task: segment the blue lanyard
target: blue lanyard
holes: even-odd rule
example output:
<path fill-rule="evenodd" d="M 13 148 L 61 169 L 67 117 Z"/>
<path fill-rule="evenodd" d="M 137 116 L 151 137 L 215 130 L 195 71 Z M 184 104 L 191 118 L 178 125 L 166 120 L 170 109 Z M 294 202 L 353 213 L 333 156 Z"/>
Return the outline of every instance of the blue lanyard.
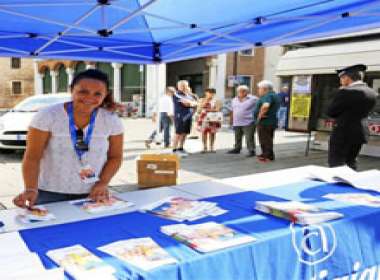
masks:
<path fill-rule="evenodd" d="M 76 145 L 77 141 L 76 126 L 75 126 L 73 110 L 73 103 L 71 102 L 67 104 L 67 109 L 69 120 L 69 127 L 71 136 L 71 140 L 73 145 L 73 147 L 80 161 L 81 161 L 83 155 L 86 151 L 81 150 L 77 149 Z M 88 146 L 89 146 L 93 131 L 95 123 L 95 119 L 97 114 L 97 109 L 91 113 L 91 115 L 86 136 L 84 138 L 84 143 Z"/>

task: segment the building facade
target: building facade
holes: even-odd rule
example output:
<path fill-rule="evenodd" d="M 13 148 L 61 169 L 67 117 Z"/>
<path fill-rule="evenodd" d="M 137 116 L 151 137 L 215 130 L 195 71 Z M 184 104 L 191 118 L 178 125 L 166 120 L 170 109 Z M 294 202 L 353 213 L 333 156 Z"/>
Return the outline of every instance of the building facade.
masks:
<path fill-rule="evenodd" d="M 13 107 L 25 98 L 34 94 L 34 65 L 33 60 L 29 59 L 13 58 L 0 58 L 0 66 L 2 71 L 2 75 L 0 77 L 0 109 L 9 109 Z"/>
<path fill-rule="evenodd" d="M 256 91 L 256 84 L 264 78 L 265 52 L 265 48 L 259 48 L 255 49 L 249 49 L 242 51 L 201 58 L 178 62 L 170 63 L 167 66 L 167 79 L 168 85 L 175 86 L 176 82 L 181 79 L 188 80 L 194 93 L 202 97 L 205 89 L 209 87 L 216 88 L 217 96 L 221 99 L 230 99 L 235 95 L 236 87 L 243 84 L 248 86 L 254 94 Z"/>
<path fill-rule="evenodd" d="M 115 101 L 124 103 L 128 105 L 128 109 L 133 111 L 133 113 L 141 116 L 145 114 L 146 80 L 146 66 L 133 64 L 107 63 L 101 62 L 79 61 L 45 60 L 37 61 L 38 66 L 35 69 L 36 84 L 35 89 L 35 94 L 53 94 L 66 92 L 70 92 L 70 85 L 74 76 L 78 73 L 87 69 L 98 69 L 106 73 L 109 79 L 109 89 L 113 94 Z"/>

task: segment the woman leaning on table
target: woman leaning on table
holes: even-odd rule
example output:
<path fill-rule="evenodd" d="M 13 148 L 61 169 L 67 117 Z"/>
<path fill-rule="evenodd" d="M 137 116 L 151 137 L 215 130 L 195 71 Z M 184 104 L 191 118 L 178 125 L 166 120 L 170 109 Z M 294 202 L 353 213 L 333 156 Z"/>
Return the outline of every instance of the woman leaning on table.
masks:
<path fill-rule="evenodd" d="M 89 197 L 94 200 L 99 201 L 107 200 L 109 196 L 108 185 L 111 179 L 117 172 L 122 162 L 123 140 L 123 126 L 117 115 L 112 112 L 116 106 L 113 100 L 112 94 L 108 91 L 108 77 L 100 71 L 91 69 L 80 73 L 74 78 L 71 85 L 72 101 L 50 106 L 38 112 L 30 123 L 27 145 L 23 161 L 22 168 L 25 190 L 13 199 L 14 204 L 20 207 L 26 207 L 40 204 L 84 198 Z"/>

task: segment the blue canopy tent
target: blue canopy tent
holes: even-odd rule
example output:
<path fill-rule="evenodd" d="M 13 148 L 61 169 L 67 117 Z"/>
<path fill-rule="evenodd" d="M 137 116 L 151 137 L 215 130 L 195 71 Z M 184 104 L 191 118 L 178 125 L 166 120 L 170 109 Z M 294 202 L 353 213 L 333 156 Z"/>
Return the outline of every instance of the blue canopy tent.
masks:
<path fill-rule="evenodd" d="M 291 43 L 380 27 L 380 0 L 254 0 L 92 0 L 24 0 L 8 1 L 0 0 L 0 56 L 29 57 L 48 59 L 92 60 L 135 63 L 144 64 L 175 61 L 257 46 L 266 46 Z"/>

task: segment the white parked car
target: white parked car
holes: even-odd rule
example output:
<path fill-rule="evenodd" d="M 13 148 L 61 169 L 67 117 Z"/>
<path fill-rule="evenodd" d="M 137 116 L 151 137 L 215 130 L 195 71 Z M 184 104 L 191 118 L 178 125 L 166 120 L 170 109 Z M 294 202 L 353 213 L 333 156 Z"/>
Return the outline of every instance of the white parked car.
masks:
<path fill-rule="evenodd" d="M 40 95 L 29 97 L 22 101 L 11 110 L 0 117 L 0 149 L 25 149 L 26 145 L 26 136 L 29 124 L 31 120 L 37 111 L 47 106 L 68 101 L 72 98 L 70 94 L 50 94 L 48 95 Z"/>

